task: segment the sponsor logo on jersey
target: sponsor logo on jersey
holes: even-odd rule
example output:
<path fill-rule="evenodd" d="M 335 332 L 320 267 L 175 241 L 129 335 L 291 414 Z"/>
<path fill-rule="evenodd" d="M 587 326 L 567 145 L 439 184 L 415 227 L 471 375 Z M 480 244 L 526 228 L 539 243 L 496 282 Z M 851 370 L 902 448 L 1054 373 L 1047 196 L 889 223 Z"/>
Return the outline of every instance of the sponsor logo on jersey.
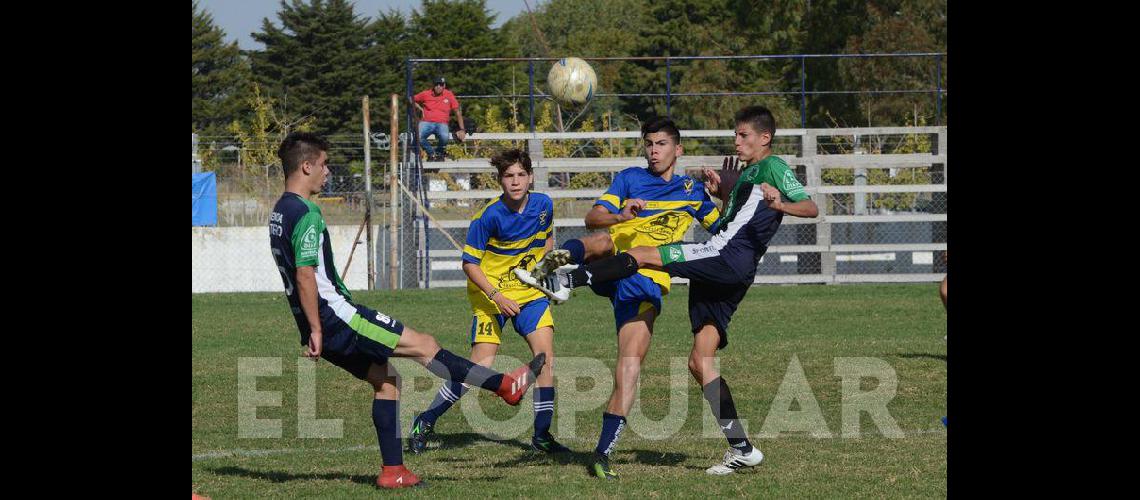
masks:
<path fill-rule="evenodd" d="M 319 238 L 316 227 L 315 225 L 309 227 L 303 235 L 301 239 L 301 254 L 304 256 L 312 256 L 316 255 L 317 250 L 319 243 Z"/>
<path fill-rule="evenodd" d="M 651 220 L 636 227 L 636 231 L 647 235 L 654 240 L 661 242 L 669 242 L 674 241 L 678 229 L 682 223 L 683 219 L 688 214 L 682 214 L 674 211 L 670 211 L 659 215 Z"/>
<path fill-rule="evenodd" d="M 514 269 L 519 268 L 526 270 L 530 270 L 537 260 L 534 254 L 527 254 L 515 265 L 508 268 L 505 273 L 498 277 L 498 284 L 497 288 L 501 289 L 520 288 L 525 286 L 514 273 Z"/>

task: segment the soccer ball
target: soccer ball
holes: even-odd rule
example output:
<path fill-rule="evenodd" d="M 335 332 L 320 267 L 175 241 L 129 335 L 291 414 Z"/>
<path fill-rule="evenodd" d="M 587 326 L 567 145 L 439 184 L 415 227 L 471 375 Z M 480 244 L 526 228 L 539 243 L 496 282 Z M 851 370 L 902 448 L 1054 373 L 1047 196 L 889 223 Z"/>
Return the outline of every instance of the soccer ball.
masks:
<path fill-rule="evenodd" d="M 547 81 L 552 97 L 566 104 L 582 104 L 590 100 L 597 85 L 596 74 L 590 65 L 582 59 L 571 57 L 561 59 L 553 65 L 548 75 Z"/>

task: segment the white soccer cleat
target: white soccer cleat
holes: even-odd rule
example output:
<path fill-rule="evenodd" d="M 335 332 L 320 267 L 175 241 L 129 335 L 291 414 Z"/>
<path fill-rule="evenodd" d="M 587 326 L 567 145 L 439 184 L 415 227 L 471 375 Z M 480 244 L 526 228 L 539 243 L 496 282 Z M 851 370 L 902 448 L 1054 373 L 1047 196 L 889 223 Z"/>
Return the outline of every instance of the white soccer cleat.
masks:
<path fill-rule="evenodd" d="M 544 279 L 558 268 L 571 263 L 570 251 L 563 249 L 555 249 L 545 254 L 535 265 L 532 273 L 534 278 L 539 281 Z"/>
<path fill-rule="evenodd" d="M 763 459 L 763 453 L 754 445 L 752 452 L 746 455 L 734 448 L 730 448 L 726 453 L 721 464 L 718 464 L 706 469 L 706 473 L 712 475 L 724 475 L 731 474 L 739 468 L 757 466 Z"/>
<path fill-rule="evenodd" d="M 571 289 L 561 285 L 559 274 L 564 274 L 570 270 L 576 269 L 577 265 L 565 265 L 556 269 L 554 274 L 548 274 L 544 279 L 536 279 L 534 275 L 529 271 L 519 268 L 514 269 L 515 275 L 524 283 L 541 291 L 550 298 L 554 304 L 561 304 L 567 301 L 570 297 Z"/>

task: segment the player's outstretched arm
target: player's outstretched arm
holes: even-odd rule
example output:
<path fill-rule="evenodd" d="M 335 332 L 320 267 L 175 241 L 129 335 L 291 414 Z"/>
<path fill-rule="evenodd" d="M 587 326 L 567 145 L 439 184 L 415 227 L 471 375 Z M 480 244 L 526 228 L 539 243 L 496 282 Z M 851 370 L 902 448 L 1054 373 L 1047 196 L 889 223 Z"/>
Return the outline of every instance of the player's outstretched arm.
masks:
<path fill-rule="evenodd" d="M 785 202 L 780 190 L 766 183 L 761 183 L 760 187 L 766 201 L 772 209 L 782 212 L 789 215 L 808 218 L 813 218 L 818 216 L 818 208 L 814 201 L 810 199 L 806 199 L 796 202 Z"/>

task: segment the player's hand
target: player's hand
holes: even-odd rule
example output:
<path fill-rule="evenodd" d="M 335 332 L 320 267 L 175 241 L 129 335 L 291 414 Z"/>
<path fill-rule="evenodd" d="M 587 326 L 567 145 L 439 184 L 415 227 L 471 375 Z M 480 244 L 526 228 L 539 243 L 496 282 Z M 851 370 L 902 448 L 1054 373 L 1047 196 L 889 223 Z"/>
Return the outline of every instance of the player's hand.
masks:
<path fill-rule="evenodd" d="M 495 295 L 492 300 L 498 307 L 502 314 L 508 317 L 514 317 L 519 313 L 520 307 L 516 302 L 506 297 L 501 293 Z"/>
<path fill-rule="evenodd" d="M 622 221 L 627 221 L 632 219 L 638 215 L 647 205 L 646 200 L 635 198 L 633 199 L 629 199 L 624 202 L 620 217 Z"/>
<path fill-rule="evenodd" d="M 769 207 L 777 210 L 781 210 L 783 205 L 781 192 L 776 188 L 766 183 L 761 183 L 760 188 L 763 194 L 764 200 L 768 203 Z"/>
<path fill-rule="evenodd" d="M 466 137 L 466 132 L 463 130 L 457 130 L 455 134 L 457 139 L 461 142 L 464 142 Z"/>
<path fill-rule="evenodd" d="M 741 169 L 741 163 L 738 157 L 733 156 L 729 156 L 724 158 L 722 165 L 722 172 L 739 172 Z"/>
<path fill-rule="evenodd" d="M 730 197 L 731 192 L 739 180 L 744 164 L 736 156 L 730 156 L 723 160 L 722 168 L 717 177 L 718 185 L 715 191 L 718 198 L 727 202 Z"/>
<path fill-rule="evenodd" d="M 313 331 L 310 335 L 308 349 L 302 354 L 306 357 L 312 358 L 314 362 L 320 359 L 320 355 L 322 351 L 322 332 L 318 331 Z"/>
<path fill-rule="evenodd" d="M 720 175 L 714 170 L 707 168 L 703 168 L 704 182 L 710 194 L 719 197 L 719 187 L 721 180 Z"/>

